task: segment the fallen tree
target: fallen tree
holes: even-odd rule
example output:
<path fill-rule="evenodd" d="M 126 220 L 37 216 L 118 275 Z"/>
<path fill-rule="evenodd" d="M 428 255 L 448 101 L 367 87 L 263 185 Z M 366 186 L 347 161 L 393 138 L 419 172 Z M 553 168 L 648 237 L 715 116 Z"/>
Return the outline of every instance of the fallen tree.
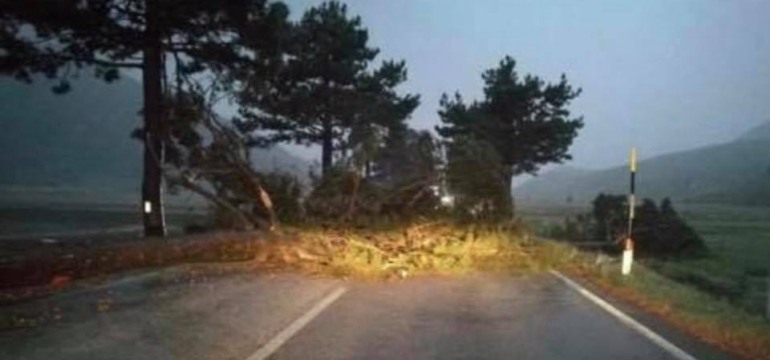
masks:
<path fill-rule="evenodd" d="M 173 96 L 167 97 L 167 128 L 165 139 L 167 151 L 166 160 L 162 167 L 164 176 L 172 189 L 183 188 L 199 195 L 213 205 L 216 210 L 228 213 L 235 221 L 227 226 L 242 230 L 261 229 L 272 230 L 276 227 L 277 221 L 271 198 L 262 181 L 263 175 L 256 171 L 251 164 L 245 138 L 230 124 L 223 121 L 213 109 L 217 99 L 213 91 L 207 94 L 203 87 L 196 83 L 191 82 L 185 91 L 178 87 Z"/>

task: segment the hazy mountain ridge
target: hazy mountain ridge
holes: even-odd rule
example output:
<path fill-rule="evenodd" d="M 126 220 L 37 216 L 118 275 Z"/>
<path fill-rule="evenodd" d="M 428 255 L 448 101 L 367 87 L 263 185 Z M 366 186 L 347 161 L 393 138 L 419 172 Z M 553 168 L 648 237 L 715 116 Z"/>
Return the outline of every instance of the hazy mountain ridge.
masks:
<path fill-rule="evenodd" d="M 639 196 L 660 199 L 666 197 L 684 201 L 724 203 L 754 205 L 770 205 L 770 120 L 748 131 L 731 142 L 671 153 L 640 161 L 637 177 L 637 192 Z M 514 190 L 518 198 L 533 201 L 566 202 L 568 198 L 582 202 L 589 201 L 600 192 L 611 193 L 626 193 L 628 189 L 628 171 L 627 164 L 606 169 L 593 171 L 558 171 L 559 168 L 525 182 Z"/>
<path fill-rule="evenodd" d="M 125 77 L 109 85 L 87 74 L 73 82 L 71 92 L 61 95 L 52 94 L 51 88 L 56 82 L 39 78 L 30 85 L 7 77 L 0 77 L 0 125 L 0 167 L 0 199 L 13 202 L 25 198 L 24 191 L 54 194 L 88 192 L 97 197 L 108 197 L 115 201 L 134 201 L 140 188 L 142 151 L 141 143 L 130 137 L 131 132 L 140 126 L 141 84 L 131 78 Z M 267 149 L 254 149 L 252 158 L 256 168 L 267 171 L 280 170 L 302 177 L 307 175 L 308 164 L 278 146 Z M 39 194 L 32 197 L 40 198 Z"/>

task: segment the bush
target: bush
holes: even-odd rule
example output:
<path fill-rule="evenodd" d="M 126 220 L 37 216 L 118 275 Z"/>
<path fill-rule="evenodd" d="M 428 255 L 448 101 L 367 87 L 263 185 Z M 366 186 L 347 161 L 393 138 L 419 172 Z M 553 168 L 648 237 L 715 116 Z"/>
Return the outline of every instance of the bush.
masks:
<path fill-rule="evenodd" d="M 280 222 L 296 223 L 304 218 L 305 213 L 301 203 L 302 193 L 302 185 L 297 178 L 289 174 L 274 172 L 265 174 L 261 177 L 262 183 L 269 195 L 271 199 L 276 216 Z"/>
<path fill-rule="evenodd" d="M 659 208 L 651 199 L 644 199 L 641 205 L 635 207 L 635 214 L 632 237 L 635 241 L 637 253 L 643 257 L 695 257 L 707 255 L 708 251 L 704 242 L 690 226 L 678 215 L 669 199 L 664 199 Z M 618 240 L 625 236 L 627 229 L 628 205 L 623 195 L 608 195 L 600 194 L 593 202 L 594 207 L 593 212 L 597 230 L 596 236 L 598 240 Z"/>
<path fill-rule="evenodd" d="M 328 173 L 322 176 L 312 177 L 313 187 L 305 202 L 305 208 L 309 217 L 317 219 L 341 219 L 348 213 L 353 196 L 362 197 L 371 196 L 373 191 L 368 185 L 366 181 L 362 181 L 354 172 L 338 167 L 331 169 Z M 358 211 L 367 211 L 366 205 L 362 208 L 358 207 Z M 362 201 L 358 200 L 356 205 L 361 205 Z"/>

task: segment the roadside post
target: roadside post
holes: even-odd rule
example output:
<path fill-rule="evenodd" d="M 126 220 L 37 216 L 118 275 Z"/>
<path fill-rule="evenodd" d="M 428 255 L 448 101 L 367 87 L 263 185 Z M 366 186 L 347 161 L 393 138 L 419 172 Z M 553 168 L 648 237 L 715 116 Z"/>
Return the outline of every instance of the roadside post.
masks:
<path fill-rule="evenodd" d="M 628 224 L 626 238 L 624 241 L 624 248 L 622 258 L 622 262 L 621 271 L 623 275 L 628 275 L 630 274 L 633 261 L 633 242 L 632 237 L 633 223 L 635 208 L 635 176 L 637 168 L 636 161 L 637 163 L 637 158 L 636 147 L 631 148 L 629 163 L 630 173 L 630 189 L 628 199 L 629 206 L 628 217 Z"/>

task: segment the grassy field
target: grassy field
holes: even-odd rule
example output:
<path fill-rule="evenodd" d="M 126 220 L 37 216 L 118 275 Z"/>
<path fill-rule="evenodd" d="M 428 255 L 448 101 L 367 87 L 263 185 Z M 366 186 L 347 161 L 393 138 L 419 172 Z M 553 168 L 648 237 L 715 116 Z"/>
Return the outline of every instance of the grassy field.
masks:
<path fill-rule="evenodd" d="M 687 223 L 703 238 L 711 252 L 710 256 L 701 259 L 668 261 L 646 260 L 647 265 L 670 278 L 695 286 L 719 298 L 725 298 L 742 308 L 754 313 L 765 313 L 767 290 L 767 276 L 770 276 L 770 208 L 696 204 L 674 204 L 674 206 Z M 536 231 L 544 229 L 551 225 L 563 224 L 566 218 L 589 212 L 590 208 L 573 205 L 543 206 L 528 204 L 519 208 L 519 215 Z"/>
<path fill-rule="evenodd" d="M 709 247 L 717 256 L 707 270 L 722 272 L 727 271 L 737 274 L 747 273 L 760 274 L 770 272 L 770 208 L 703 205 L 685 205 L 679 207 L 679 211 L 682 216 L 703 238 Z"/>
<path fill-rule="evenodd" d="M 573 261 L 563 270 L 571 275 L 593 284 L 612 296 L 623 300 L 706 342 L 718 347 L 730 353 L 737 359 L 770 359 L 770 323 L 760 315 L 747 312 L 722 299 L 715 298 L 692 287 L 672 280 L 641 265 L 636 266 L 632 275 L 627 277 L 620 275 L 616 261 L 596 265 L 587 259 L 580 261 Z"/>
<path fill-rule="evenodd" d="M 46 234 L 65 234 L 69 233 L 131 227 L 137 227 L 141 225 L 141 216 L 139 210 L 132 206 L 94 206 L 89 204 L 78 206 L 14 206 L 0 207 L 0 239 Z M 167 210 L 167 223 L 172 230 L 178 232 L 186 225 L 201 220 L 203 216 L 198 212 L 194 212 L 186 209 L 171 208 Z"/>

